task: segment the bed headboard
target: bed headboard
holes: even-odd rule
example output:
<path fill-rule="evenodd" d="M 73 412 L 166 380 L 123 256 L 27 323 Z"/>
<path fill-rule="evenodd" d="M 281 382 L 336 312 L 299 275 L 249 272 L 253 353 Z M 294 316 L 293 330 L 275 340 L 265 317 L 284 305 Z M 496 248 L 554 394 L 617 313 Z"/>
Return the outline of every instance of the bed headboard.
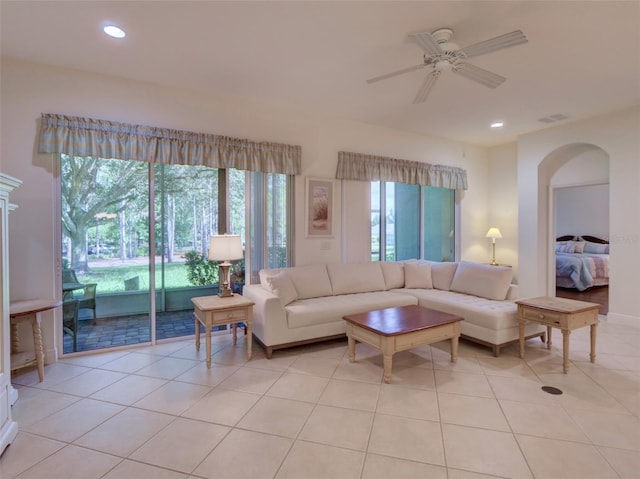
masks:
<path fill-rule="evenodd" d="M 576 236 L 570 235 L 565 235 L 556 238 L 556 241 L 571 241 L 576 239 Z"/>
<path fill-rule="evenodd" d="M 609 241 L 604 239 L 589 235 L 573 236 L 575 235 L 565 235 L 556 238 L 556 241 L 570 241 L 579 239 L 590 242 L 594 243 L 603 244 L 609 244 Z"/>
<path fill-rule="evenodd" d="M 609 244 L 609 241 L 604 239 L 599 238 L 594 236 L 586 235 L 582 235 L 581 238 L 586 241 L 588 241 L 594 243 L 605 244 Z"/>

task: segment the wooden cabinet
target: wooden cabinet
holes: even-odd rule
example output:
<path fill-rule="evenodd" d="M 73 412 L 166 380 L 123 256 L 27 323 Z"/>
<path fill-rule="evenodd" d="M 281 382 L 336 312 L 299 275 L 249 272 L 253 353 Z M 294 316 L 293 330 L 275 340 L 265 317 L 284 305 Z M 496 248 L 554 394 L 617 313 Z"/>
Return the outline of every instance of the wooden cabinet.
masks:
<path fill-rule="evenodd" d="M 8 220 L 9 212 L 16 207 L 9 203 L 9 193 L 21 184 L 19 180 L 0 173 L 0 302 L 1 306 L 0 331 L 0 455 L 16 437 L 18 430 L 18 424 L 12 419 L 11 406 L 15 392 L 11 385 L 10 340 L 10 322 L 9 287 Z"/>

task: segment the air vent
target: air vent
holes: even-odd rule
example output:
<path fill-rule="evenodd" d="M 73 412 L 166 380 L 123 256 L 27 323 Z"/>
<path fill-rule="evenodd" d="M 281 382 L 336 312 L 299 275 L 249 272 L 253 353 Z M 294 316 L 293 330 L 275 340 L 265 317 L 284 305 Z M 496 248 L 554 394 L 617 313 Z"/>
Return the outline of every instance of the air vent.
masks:
<path fill-rule="evenodd" d="M 568 119 L 569 117 L 563 114 L 554 114 L 546 117 L 540 118 L 537 121 L 548 124 L 550 123 L 554 123 L 554 122 Z"/>

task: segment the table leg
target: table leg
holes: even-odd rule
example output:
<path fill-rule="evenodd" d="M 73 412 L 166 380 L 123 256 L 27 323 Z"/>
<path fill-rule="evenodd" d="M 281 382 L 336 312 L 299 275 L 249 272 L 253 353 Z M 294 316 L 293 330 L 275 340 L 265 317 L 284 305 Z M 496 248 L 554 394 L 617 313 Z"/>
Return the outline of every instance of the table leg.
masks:
<path fill-rule="evenodd" d="M 237 341 L 237 323 L 233 323 L 232 327 L 233 329 L 233 342 L 234 346 L 236 345 Z"/>
<path fill-rule="evenodd" d="M 566 374 L 569 368 L 569 345 L 570 341 L 569 340 L 571 331 L 566 329 L 562 329 L 563 339 L 563 372 Z"/>
<path fill-rule="evenodd" d="M 524 358 L 524 338 L 525 320 L 523 319 L 518 318 L 519 332 L 519 354 L 520 358 Z"/>
<path fill-rule="evenodd" d="M 196 351 L 199 352 L 200 348 L 200 323 L 196 315 L 194 313 L 195 325 L 195 343 Z"/>
<path fill-rule="evenodd" d="M 349 361 L 353 363 L 354 361 L 355 363 L 355 341 L 353 337 L 349 333 L 348 338 L 348 349 Z"/>
<path fill-rule="evenodd" d="M 32 325 L 33 331 L 35 352 L 36 358 L 37 368 L 40 382 L 44 381 L 44 350 L 42 338 L 40 314 L 36 313 L 35 317 L 32 321 Z"/>
<path fill-rule="evenodd" d="M 597 322 L 596 324 L 592 324 L 590 327 L 590 361 L 595 364 L 596 352 L 596 342 L 597 326 Z"/>
<path fill-rule="evenodd" d="M 551 349 L 552 343 L 552 329 L 554 329 L 550 326 L 547 326 L 547 348 L 548 350 Z"/>
<path fill-rule="evenodd" d="M 252 357 L 252 320 L 251 322 L 250 320 L 246 322 L 246 327 L 245 331 L 247 344 L 247 357 L 249 361 Z"/>
<path fill-rule="evenodd" d="M 20 350 L 20 346 L 19 329 L 17 323 L 12 322 L 10 327 L 11 333 L 11 353 L 17 353 L 21 352 Z"/>
<path fill-rule="evenodd" d="M 459 336 L 455 336 L 451 338 L 451 362 L 455 363 L 457 362 L 458 352 Z"/>
<path fill-rule="evenodd" d="M 382 346 L 383 359 L 384 377 L 384 382 L 388 384 L 391 383 L 392 369 L 392 358 L 394 351 L 394 338 L 383 337 L 381 346 Z"/>
<path fill-rule="evenodd" d="M 209 325 L 205 325 L 205 329 L 206 355 L 206 360 L 207 368 L 210 369 L 211 367 L 211 351 L 212 347 L 211 342 L 211 326 Z"/>

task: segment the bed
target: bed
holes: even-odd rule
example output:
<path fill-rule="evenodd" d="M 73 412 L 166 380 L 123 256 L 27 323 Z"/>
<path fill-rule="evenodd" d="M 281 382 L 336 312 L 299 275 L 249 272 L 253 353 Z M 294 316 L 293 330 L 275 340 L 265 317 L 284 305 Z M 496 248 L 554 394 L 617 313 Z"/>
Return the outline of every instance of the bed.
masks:
<path fill-rule="evenodd" d="M 591 235 L 575 236 L 567 235 L 556 238 L 556 286 L 575 289 L 582 291 L 595 286 L 609 285 L 609 241 Z"/>

